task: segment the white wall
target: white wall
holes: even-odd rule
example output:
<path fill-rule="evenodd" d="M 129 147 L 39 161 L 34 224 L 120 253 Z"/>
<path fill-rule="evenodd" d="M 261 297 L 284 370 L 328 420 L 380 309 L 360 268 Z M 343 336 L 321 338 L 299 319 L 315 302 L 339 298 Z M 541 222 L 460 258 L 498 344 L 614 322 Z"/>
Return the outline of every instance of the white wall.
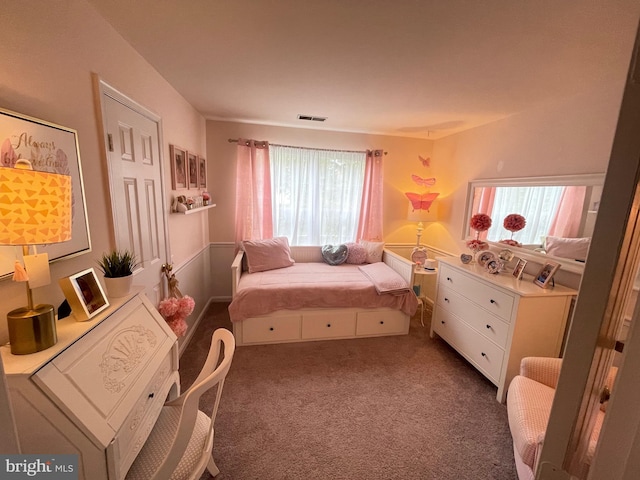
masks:
<path fill-rule="evenodd" d="M 0 31 L 0 56 L 3 66 L 0 70 L 0 107 L 69 127 L 77 130 L 87 199 L 87 205 L 93 251 L 73 259 L 52 264 L 52 285 L 34 290 L 34 302 L 59 305 L 64 299 L 55 279 L 96 265 L 95 261 L 102 252 L 114 247 L 106 167 L 99 140 L 102 133 L 99 129 L 91 75 L 95 72 L 108 83 L 162 117 L 164 136 L 163 150 L 167 187 L 170 188 L 169 143 L 173 143 L 205 154 L 205 119 L 182 97 L 84 0 L 53 2 L 45 0 L 4 0 L 2 4 L 2 27 Z M 204 215 L 172 216 L 168 219 L 174 264 L 178 267 L 208 245 L 208 217 Z M 5 279 L 0 281 L 0 343 L 8 340 L 5 320 L 7 311 L 27 304 L 23 285 Z M 167 191 L 166 196 L 169 204 L 171 192 Z"/>

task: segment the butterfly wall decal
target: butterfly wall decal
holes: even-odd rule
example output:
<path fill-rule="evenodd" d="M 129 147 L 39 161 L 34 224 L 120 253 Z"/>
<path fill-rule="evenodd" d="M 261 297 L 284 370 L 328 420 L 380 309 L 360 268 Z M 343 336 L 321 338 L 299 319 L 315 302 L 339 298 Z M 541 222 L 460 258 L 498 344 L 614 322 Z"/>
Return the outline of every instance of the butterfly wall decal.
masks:
<path fill-rule="evenodd" d="M 431 161 L 430 157 L 423 158 L 422 156 L 418 155 L 419 160 L 423 166 L 424 167 L 429 167 L 430 165 L 430 161 Z"/>
<path fill-rule="evenodd" d="M 430 187 L 436 184 L 436 177 L 428 178 L 423 178 L 417 175 L 413 174 L 412 173 L 411 177 L 414 182 L 418 185 L 421 186 Z"/>
<path fill-rule="evenodd" d="M 426 193 L 422 194 L 410 192 L 404 193 L 410 201 L 412 206 L 413 211 L 418 210 L 425 210 L 428 212 L 433 202 L 439 195 L 439 193 Z"/>

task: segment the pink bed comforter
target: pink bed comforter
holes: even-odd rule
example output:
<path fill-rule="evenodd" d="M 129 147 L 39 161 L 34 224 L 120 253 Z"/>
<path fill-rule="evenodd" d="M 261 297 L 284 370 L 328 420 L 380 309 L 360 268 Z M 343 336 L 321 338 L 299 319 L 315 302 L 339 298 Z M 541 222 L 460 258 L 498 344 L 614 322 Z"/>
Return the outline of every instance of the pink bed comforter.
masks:
<path fill-rule="evenodd" d="M 333 266 L 323 263 L 297 263 L 290 267 L 251 274 L 245 273 L 241 277 L 236 295 L 229 306 L 230 317 L 232 321 L 238 321 L 280 310 L 294 310 L 304 308 L 344 308 L 349 307 L 368 308 L 387 307 L 400 310 L 409 315 L 414 315 L 418 305 L 417 297 L 407 284 L 408 291 L 401 293 L 390 293 L 378 294 L 372 281 L 363 274 L 358 265 L 346 265 Z M 391 274 L 398 274 L 385 264 L 381 264 L 388 268 Z"/>

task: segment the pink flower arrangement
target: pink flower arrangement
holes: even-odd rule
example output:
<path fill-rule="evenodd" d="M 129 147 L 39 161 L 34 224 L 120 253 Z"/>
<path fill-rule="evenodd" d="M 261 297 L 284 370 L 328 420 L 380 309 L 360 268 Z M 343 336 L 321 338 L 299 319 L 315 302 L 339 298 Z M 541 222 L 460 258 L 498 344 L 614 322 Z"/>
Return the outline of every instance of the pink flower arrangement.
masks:
<path fill-rule="evenodd" d="M 181 298 L 170 297 L 161 301 L 158 307 L 160 313 L 177 336 L 183 336 L 187 330 L 186 317 L 192 313 L 195 306 L 195 302 L 192 297 L 186 295 Z"/>
<path fill-rule="evenodd" d="M 469 224 L 472 229 L 478 232 L 486 231 L 490 228 L 492 224 L 492 220 L 490 216 L 486 214 L 479 213 L 472 216 Z"/>
<path fill-rule="evenodd" d="M 473 239 L 466 242 L 466 246 L 475 253 L 476 253 L 480 251 L 487 250 L 489 247 L 488 243 L 477 239 Z"/>
<path fill-rule="evenodd" d="M 208 201 L 209 201 L 211 197 L 210 196 L 208 192 L 202 192 L 202 196 L 203 200 Z"/>
<path fill-rule="evenodd" d="M 506 239 L 504 240 L 500 240 L 499 243 L 504 244 L 515 247 L 521 247 L 522 245 L 518 242 L 512 239 Z"/>
<path fill-rule="evenodd" d="M 517 214 L 509 214 L 504 218 L 503 225 L 505 229 L 511 232 L 517 232 L 521 230 L 526 226 L 526 222 L 525 218 L 521 215 Z"/>

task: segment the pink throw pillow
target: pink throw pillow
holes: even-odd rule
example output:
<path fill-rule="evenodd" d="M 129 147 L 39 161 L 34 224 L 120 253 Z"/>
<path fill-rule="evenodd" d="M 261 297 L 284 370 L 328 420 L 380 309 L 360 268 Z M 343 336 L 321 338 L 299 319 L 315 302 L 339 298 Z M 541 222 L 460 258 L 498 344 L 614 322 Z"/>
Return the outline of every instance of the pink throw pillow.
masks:
<path fill-rule="evenodd" d="M 242 246 L 245 252 L 249 273 L 259 272 L 287 267 L 295 263 L 291 256 L 287 237 L 277 237 L 271 239 L 252 241 L 243 241 Z"/>
<path fill-rule="evenodd" d="M 354 264 L 358 265 L 366 263 L 367 257 L 367 252 L 366 248 L 362 245 L 357 243 L 346 243 L 348 251 L 346 262 L 348 264 Z"/>

